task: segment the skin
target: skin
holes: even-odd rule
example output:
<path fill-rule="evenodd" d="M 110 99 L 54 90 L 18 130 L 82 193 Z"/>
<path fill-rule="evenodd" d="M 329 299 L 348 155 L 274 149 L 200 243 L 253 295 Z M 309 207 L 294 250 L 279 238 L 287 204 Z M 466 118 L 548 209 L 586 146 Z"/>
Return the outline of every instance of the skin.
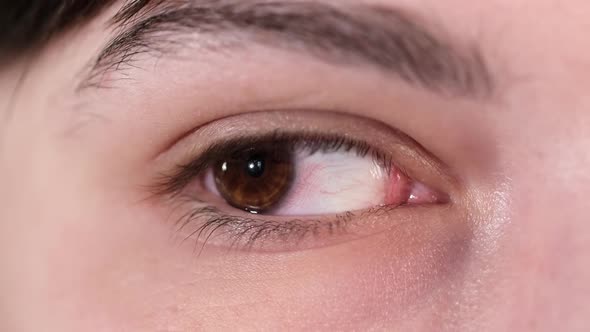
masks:
<path fill-rule="evenodd" d="M 134 83 L 81 96 L 74 93 L 80 72 L 112 32 L 103 25 L 116 8 L 0 71 L 0 271 L 0 331 L 21 331 L 347 330 L 452 331 L 585 331 L 590 310 L 590 229 L 587 198 L 590 193 L 590 100 L 586 89 L 590 84 L 590 44 L 584 34 L 589 28 L 590 3 L 581 0 L 561 1 L 548 0 L 422 1 L 380 0 L 383 5 L 411 10 L 440 24 L 454 40 L 477 42 L 498 82 L 494 100 L 483 101 L 441 97 L 403 84 L 370 69 L 331 65 L 287 52 L 255 47 L 236 56 L 207 56 L 200 62 L 161 60 L 134 72 Z M 166 219 L 171 209 L 160 199 L 145 200 L 145 187 L 158 173 L 185 158 L 189 147 L 205 143 L 206 137 L 189 137 L 171 148 L 169 143 L 186 131 L 225 116 L 272 108 L 337 108 L 347 114 L 368 117 L 402 130 L 446 163 L 462 184 L 458 190 L 431 170 L 415 170 L 422 179 L 449 192 L 459 204 L 441 213 L 413 211 L 388 216 L 394 226 L 378 228 L 373 234 L 313 248 L 275 252 L 233 251 L 210 247 L 198 256 L 193 241 L 179 241 Z M 397 217 L 411 222 L 395 227 Z M 208 139 L 223 138 L 222 129 Z"/>

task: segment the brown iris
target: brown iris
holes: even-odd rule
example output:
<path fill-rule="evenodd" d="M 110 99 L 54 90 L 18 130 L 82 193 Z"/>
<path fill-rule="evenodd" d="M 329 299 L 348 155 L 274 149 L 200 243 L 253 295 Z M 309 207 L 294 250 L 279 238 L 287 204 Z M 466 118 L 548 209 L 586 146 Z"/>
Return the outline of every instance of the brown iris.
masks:
<path fill-rule="evenodd" d="M 290 151 L 286 149 L 280 149 L 270 146 L 247 149 L 232 154 L 216 163 L 214 170 L 215 183 L 220 193 L 227 202 L 235 207 L 252 212 L 262 212 L 275 206 L 283 197 L 289 189 L 293 178 L 293 162 Z"/>

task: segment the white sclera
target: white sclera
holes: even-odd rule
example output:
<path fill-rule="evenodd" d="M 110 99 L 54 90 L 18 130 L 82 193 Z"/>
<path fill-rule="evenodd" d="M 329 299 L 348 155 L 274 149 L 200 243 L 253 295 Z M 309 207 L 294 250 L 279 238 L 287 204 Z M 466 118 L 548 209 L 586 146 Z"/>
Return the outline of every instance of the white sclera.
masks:
<path fill-rule="evenodd" d="M 313 154 L 297 153 L 295 159 L 295 176 L 291 188 L 282 201 L 272 212 L 273 215 L 296 215 L 300 216 L 313 215 L 334 214 L 365 209 L 384 204 L 385 200 L 388 177 L 383 167 L 377 164 L 371 155 L 361 156 L 352 151 L 323 152 L 319 151 Z"/>

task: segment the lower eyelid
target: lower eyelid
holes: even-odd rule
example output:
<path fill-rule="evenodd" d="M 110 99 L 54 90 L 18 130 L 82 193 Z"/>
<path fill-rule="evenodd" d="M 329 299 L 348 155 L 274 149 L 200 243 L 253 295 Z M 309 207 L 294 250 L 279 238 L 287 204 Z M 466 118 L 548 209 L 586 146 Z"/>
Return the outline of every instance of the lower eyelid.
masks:
<path fill-rule="evenodd" d="M 345 242 L 356 240 L 413 222 L 425 222 L 419 216 L 424 216 L 430 213 L 436 215 L 448 209 L 443 205 L 435 207 L 414 206 L 390 207 L 383 206 L 360 211 L 354 211 L 335 215 L 293 219 L 288 217 L 279 218 L 253 215 L 246 212 L 236 211 L 231 212 L 215 207 L 204 204 L 195 204 L 194 200 L 186 199 L 190 212 L 177 217 L 175 225 L 177 237 L 184 241 L 189 240 L 195 242 L 196 248 L 200 251 L 210 248 L 226 248 L 238 250 L 247 250 L 255 252 L 275 252 L 296 251 L 335 245 Z"/>

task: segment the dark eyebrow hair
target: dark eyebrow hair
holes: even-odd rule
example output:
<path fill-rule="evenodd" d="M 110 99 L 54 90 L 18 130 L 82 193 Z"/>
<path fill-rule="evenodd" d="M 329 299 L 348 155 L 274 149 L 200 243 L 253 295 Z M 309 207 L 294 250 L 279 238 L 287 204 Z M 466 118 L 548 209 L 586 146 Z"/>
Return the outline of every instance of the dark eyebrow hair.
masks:
<path fill-rule="evenodd" d="M 404 81 L 441 94 L 474 98 L 489 97 L 493 91 L 493 81 L 483 56 L 475 46 L 461 47 L 435 34 L 419 19 L 403 11 L 386 7 L 362 5 L 346 5 L 338 6 L 317 2 L 299 1 L 219 0 L 215 1 L 173 0 L 139 0 L 128 3 L 115 15 L 111 22 L 118 32 L 101 51 L 92 66 L 91 74 L 84 86 L 100 86 L 103 74 L 119 70 L 126 65 L 132 65 L 138 54 L 147 53 L 168 54 L 183 46 L 180 36 L 184 34 L 198 33 L 220 38 L 227 35 L 248 37 L 237 42 L 240 46 L 254 43 L 310 54 L 324 61 L 347 65 L 369 64 L 396 75 Z"/>

